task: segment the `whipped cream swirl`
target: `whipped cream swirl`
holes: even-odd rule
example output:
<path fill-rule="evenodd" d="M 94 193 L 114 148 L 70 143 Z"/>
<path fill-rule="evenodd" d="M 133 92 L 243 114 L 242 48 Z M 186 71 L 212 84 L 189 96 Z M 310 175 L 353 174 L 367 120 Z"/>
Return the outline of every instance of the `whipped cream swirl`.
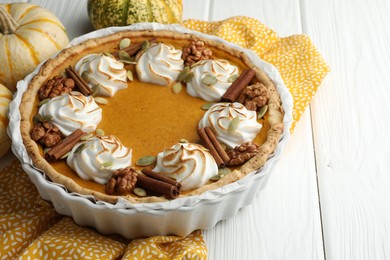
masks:
<path fill-rule="evenodd" d="M 57 96 L 51 99 L 39 108 L 39 114 L 43 116 L 51 116 L 51 122 L 58 127 L 62 134 L 66 136 L 70 134 L 77 129 L 81 129 L 85 132 L 91 132 L 95 130 L 102 118 L 102 110 L 96 103 L 92 96 L 85 96 L 78 92 L 74 91 L 67 94 Z"/>
<path fill-rule="evenodd" d="M 177 78 L 178 74 L 182 71 L 184 66 L 184 62 L 181 58 L 182 52 L 181 50 L 176 50 L 173 46 L 160 43 L 158 44 L 152 44 L 148 50 L 139 52 L 136 57 L 137 64 L 136 65 L 136 70 L 139 80 L 144 82 L 148 82 L 164 86 L 169 84 Z"/>
<path fill-rule="evenodd" d="M 114 96 L 118 90 L 127 88 L 127 71 L 124 67 L 124 63 L 120 62 L 113 58 L 102 54 L 91 54 L 86 56 L 79 60 L 75 66 L 76 70 L 81 76 L 83 72 L 87 72 L 90 78 L 88 84 L 92 89 L 96 84 L 100 84 L 97 94 L 103 96 Z"/>
<path fill-rule="evenodd" d="M 256 111 L 247 110 L 243 104 L 235 102 L 236 103 L 218 103 L 214 105 L 207 111 L 199 122 L 198 126 L 199 128 L 210 127 L 213 131 L 217 139 L 231 149 L 244 143 L 249 141 L 253 141 L 263 126 L 257 122 L 257 116 Z M 237 117 L 239 118 L 239 123 L 237 129 L 233 132 L 229 132 L 228 128 L 232 120 Z"/>
<path fill-rule="evenodd" d="M 232 65 L 226 60 L 219 59 L 217 60 L 204 60 L 190 70 L 195 74 L 191 81 L 187 83 L 186 89 L 188 94 L 194 97 L 199 97 L 207 101 L 218 101 L 232 84 L 229 80 L 232 75 L 238 74 L 238 69 L 236 66 Z M 216 83 L 209 85 L 204 84 L 202 81 L 206 76 L 211 76 L 216 78 Z"/>
<path fill-rule="evenodd" d="M 94 181 L 100 184 L 106 184 L 114 171 L 121 168 L 124 168 L 131 165 L 132 154 L 132 150 L 124 146 L 117 137 L 110 135 L 112 136 L 95 136 L 84 142 L 80 142 L 73 147 L 67 158 L 67 163 L 69 167 L 76 171 L 81 179 Z"/>
<path fill-rule="evenodd" d="M 183 191 L 197 188 L 204 186 L 210 178 L 218 174 L 218 167 L 214 159 L 207 149 L 200 145 L 192 143 L 178 143 L 158 154 L 156 167 L 152 171 L 160 172 L 170 177 L 175 179 L 182 184 Z"/>

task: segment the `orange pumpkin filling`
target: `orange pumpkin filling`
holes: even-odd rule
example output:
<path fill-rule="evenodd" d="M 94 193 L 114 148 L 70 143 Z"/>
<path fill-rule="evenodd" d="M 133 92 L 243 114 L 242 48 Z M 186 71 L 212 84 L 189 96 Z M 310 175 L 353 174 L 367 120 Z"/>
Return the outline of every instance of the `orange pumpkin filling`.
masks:
<path fill-rule="evenodd" d="M 197 132 L 198 123 L 206 111 L 200 107 L 209 102 L 191 96 L 186 93 L 184 82 L 183 89 L 177 94 L 173 93 L 172 86 L 161 86 L 139 81 L 136 75 L 134 65 L 125 64 L 125 68 L 133 72 L 134 80 L 128 83 L 128 88 L 117 92 L 113 97 L 105 97 L 110 103 L 106 105 L 99 105 L 103 110 L 102 120 L 98 126 L 107 135 L 116 135 L 122 143 L 133 150 L 132 166 L 138 169 L 142 169 L 142 167 L 135 166 L 135 162 L 140 158 L 147 155 L 157 156 L 158 153 L 184 139 L 194 143 L 201 143 Z M 91 181 L 83 180 L 66 164 L 66 160 L 49 162 L 56 171 L 69 178 L 85 189 L 105 193 L 105 186 Z M 81 54 L 75 54 L 60 67 L 54 68 L 53 75 L 62 73 L 64 68 L 70 65 L 74 65 L 80 58 L 91 53 L 112 52 L 118 49 L 118 42 L 109 42 L 97 48 L 90 49 Z M 214 59 L 227 59 L 229 63 L 238 67 L 240 72 L 248 67 L 239 58 L 231 56 L 218 48 L 210 47 Z M 264 143 L 270 126 L 267 119 L 268 113 L 264 118 L 257 121 L 264 126 L 253 142 L 259 144 Z M 185 40 L 175 40 L 157 37 L 157 41 L 172 45 L 177 49 L 181 49 L 189 43 Z M 36 105 L 35 110 L 30 115 L 31 125 L 34 117 L 38 110 Z M 39 148 L 42 156 L 43 156 L 43 149 Z M 141 38 L 136 41 L 148 40 Z M 35 104 L 39 103 L 37 97 Z M 153 165 L 147 168 L 153 168 Z M 192 191 L 186 191 L 185 194 Z"/>

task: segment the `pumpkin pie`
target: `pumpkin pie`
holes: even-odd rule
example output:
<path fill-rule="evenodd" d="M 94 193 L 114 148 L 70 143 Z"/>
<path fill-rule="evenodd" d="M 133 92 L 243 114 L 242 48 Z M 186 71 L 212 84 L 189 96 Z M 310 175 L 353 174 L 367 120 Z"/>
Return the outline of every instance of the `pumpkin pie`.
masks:
<path fill-rule="evenodd" d="M 35 167 L 43 171 L 52 181 L 63 185 L 70 191 L 85 195 L 92 195 L 98 200 L 114 203 L 121 197 L 132 203 L 156 202 L 188 196 L 194 196 L 239 180 L 251 172 L 260 169 L 274 151 L 284 130 L 283 119 L 284 114 L 279 95 L 274 84 L 264 72 L 253 64 L 246 54 L 215 41 L 190 34 L 170 31 L 141 30 L 137 31 L 124 31 L 99 38 L 91 39 L 62 51 L 56 57 L 46 61 L 31 81 L 22 99 L 20 128 L 24 144 Z"/>

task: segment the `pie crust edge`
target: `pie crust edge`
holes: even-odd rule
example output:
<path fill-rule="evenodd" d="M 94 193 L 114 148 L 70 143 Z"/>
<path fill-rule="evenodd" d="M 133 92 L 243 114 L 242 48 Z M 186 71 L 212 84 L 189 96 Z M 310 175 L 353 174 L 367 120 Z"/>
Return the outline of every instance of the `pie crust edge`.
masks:
<path fill-rule="evenodd" d="M 145 203 L 167 201 L 162 197 L 149 196 L 147 197 L 123 196 L 114 196 L 84 188 L 71 179 L 57 172 L 41 154 L 37 143 L 30 138 L 31 126 L 30 118 L 32 109 L 36 104 L 35 100 L 39 89 L 46 81 L 66 67 L 63 65 L 75 63 L 75 59 L 87 50 L 97 49 L 99 46 L 112 44 L 116 46 L 122 38 L 128 38 L 135 39 L 156 37 L 177 40 L 185 40 L 190 41 L 196 39 L 204 41 L 206 45 L 211 46 L 224 52 L 241 59 L 246 66 L 255 69 L 257 80 L 265 85 L 269 92 L 268 110 L 269 116 L 268 120 L 270 125 L 265 142 L 261 144 L 258 154 L 243 165 L 239 170 L 235 170 L 218 181 L 204 186 L 181 196 L 187 196 L 198 195 L 208 190 L 213 190 L 238 180 L 242 178 L 252 171 L 259 169 L 264 165 L 270 155 L 274 152 L 284 130 L 283 118 L 284 114 L 280 97 L 273 82 L 261 69 L 257 68 L 243 52 L 226 47 L 223 43 L 215 41 L 195 35 L 164 30 L 160 31 L 145 30 L 137 31 L 128 30 L 116 33 L 102 37 L 88 40 L 78 45 L 63 50 L 55 57 L 46 61 L 39 70 L 30 82 L 26 91 L 23 95 L 20 107 L 21 119 L 20 129 L 23 141 L 28 154 L 32 161 L 33 165 L 42 171 L 55 183 L 64 185 L 69 191 L 78 193 L 82 195 L 90 195 L 94 196 L 96 200 L 100 200 L 112 203 L 116 203 L 119 197 L 126 199 L 131 203 Z"/>

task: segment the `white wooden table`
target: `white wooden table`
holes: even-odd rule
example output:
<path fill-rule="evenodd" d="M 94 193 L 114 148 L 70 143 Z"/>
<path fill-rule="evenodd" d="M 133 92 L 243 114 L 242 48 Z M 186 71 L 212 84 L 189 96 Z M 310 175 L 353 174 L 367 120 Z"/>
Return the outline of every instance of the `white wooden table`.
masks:
<path fill-rule="evenodd" d="M 274 169 L 267 186 L 258 193 L 253 204 L 243 209 L 232 219 L 220 222 L 217 226 L 204 232 L 206 238 L 210 259 L 390 259 L 390 156 L 388 151 L 390 146 L 390 15 L 390 2 L 386 0 L 272 0 L 184 0 L 184 18 L 196 18 L 204 20 L 219 20 L 238 15 L 247 15 L 258 19 L 273 29 L 281 36 L 303 33 L 309 35 L 332 69 L 296 127 L 282 158 Z M 67 28 L 70 39 L 92 30 L 86 11 L 86 0 L 31 0 L 30 2 L 44 7 L 54 12 Z M 13 155 L 9 155 L 0 162 L 3 166 Z"/>

